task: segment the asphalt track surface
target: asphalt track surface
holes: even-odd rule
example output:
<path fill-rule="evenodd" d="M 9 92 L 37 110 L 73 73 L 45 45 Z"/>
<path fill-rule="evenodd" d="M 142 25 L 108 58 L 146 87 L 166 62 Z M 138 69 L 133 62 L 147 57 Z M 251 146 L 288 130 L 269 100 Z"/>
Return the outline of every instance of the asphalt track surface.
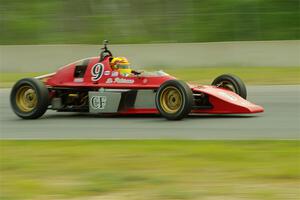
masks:
<path fill-rule="evenodd" d="M 75 113 L 59 113 L 49 110 L 42 118 L 35 120 L 24 120 L 20 119 L 12 112 L 9 102 L 10 89 L 0 89 L 0 138 L 3 139 L 300 139 L 300 86 L 253 86 L 248 88 L 248 92 L 249 100 L 265 108 L 265 112 L 252 115 L 211 115 L 191 116 L 181 121 L 168 121 L 161 117 L 157 116 L 145 116 L 141 115 L 125 116 L 104 116 Z"/>

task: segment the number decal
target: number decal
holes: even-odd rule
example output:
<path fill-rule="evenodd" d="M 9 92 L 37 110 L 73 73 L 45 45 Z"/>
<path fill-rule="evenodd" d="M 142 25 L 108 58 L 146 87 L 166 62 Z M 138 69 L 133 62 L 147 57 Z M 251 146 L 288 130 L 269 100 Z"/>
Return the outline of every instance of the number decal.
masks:
<path fill-rule="evenodd" d="M 94 65 L 91 70 L 91 76 L 92 74 L 91 80 L 93 81 L 97 81 L 102 77 L 103 73 L 103 71 L 104 67 L 102 63 L 98 63 Z"/>

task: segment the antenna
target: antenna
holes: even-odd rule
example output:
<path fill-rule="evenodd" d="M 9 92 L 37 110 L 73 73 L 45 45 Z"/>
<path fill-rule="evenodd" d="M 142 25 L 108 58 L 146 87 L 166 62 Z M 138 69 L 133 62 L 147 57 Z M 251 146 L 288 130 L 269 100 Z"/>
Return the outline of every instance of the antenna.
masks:
<path fill-rule="evenodd" d="M 106 56 L 112 56 L 112 53 L 108 50 L 107 46 L 109 42 L 108 40 L 103 40 L 103 43 L 104 47 L 100 49 L 102 50 L 100 54 L 100 58 L 99 62 L 102 62 Z"/>
<path fill-rule="evenodd" d="M 108 40 L 103 40 L 104 48 L 104 50 L 107 50 L 107 46 L 109 42 Z"/>

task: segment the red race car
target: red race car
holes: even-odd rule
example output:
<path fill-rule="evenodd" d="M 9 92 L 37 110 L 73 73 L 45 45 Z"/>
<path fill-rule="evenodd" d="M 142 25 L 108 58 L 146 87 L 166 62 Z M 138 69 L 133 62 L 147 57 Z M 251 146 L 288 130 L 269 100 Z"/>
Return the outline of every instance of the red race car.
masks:
<path fill-rule="evenodd" d="M 241 79 L 233 75 L 222 75 L 216 78 L 211 85 L 193 85 L 177 79 L 162 71 L 150 72 L 136 71 L 131 69 L 130 65 L 126 58 L 118 57 L 113 57 L 112 53 L 107 49 L 107 41 L 105 41 L 103 50 L 98 57 L 87 58 L 67 65 L 60 68 L 57 72 L 33 78 L 25 78 L 20 80 L 13 86 L 10 97 L 11 106 L 16 115 L 25 119 L 35 119 L 40 117 L 49 109 L 56 110 L 60 112 L 77 112 L 131 114 L 160 114 L 170 120 L 179 120 L 185 117 L 190 113 L 232 114 L 243 113 L 256 113 L 265 111 L 262 107 L 254 104 L 246 100 L 247 93 L 246 88 Z"/>

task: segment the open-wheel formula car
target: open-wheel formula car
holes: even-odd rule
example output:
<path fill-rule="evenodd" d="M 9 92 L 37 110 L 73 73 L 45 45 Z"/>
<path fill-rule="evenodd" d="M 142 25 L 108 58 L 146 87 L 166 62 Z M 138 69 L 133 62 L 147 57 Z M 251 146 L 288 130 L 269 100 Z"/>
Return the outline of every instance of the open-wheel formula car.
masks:
<path fill-rule="evenodd" d="M 20 80 L 13 86 L 10 97 L 11 106 L 16 115 L 25 119 L 35 119 L 40 117 L 49 109 L 56 110 L 60 112 L 84 112 L 104 114 L 105 113 L 128 114 L 160 114 L 170 120 L 179 120 L 192 113 L 230 114 L 263 112 L 263 108 L 246 100 L 247 94 L 246 88 L 241 79 L 236 76 L 227 74 L 217 77 L 212 83 L 212 85 L 193 85 L 177 79 L 162 71 L 150 72 L 136 71 L 131 69 L 130 65 L 126 58 L 118 57 L 114 57 L 107 47 L 107 42 L 106 40 L 99 56 L 83 59 L 59 68 L 57 72 L 33 78 L 25 78 Z"/>

